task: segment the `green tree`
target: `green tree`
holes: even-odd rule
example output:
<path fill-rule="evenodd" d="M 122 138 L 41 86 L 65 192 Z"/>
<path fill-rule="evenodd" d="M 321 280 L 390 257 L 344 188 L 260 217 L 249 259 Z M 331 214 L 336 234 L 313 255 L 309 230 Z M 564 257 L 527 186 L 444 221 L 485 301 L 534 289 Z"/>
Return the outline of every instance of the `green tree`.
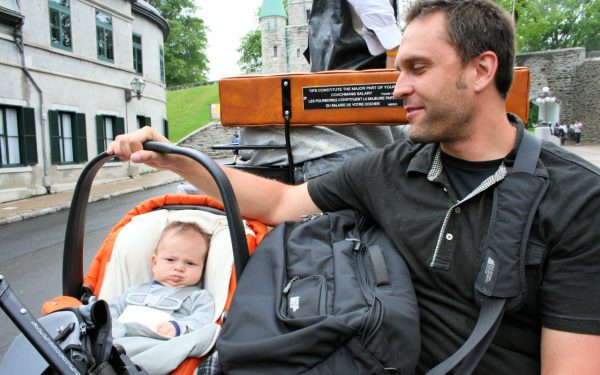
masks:
<path fill-rule="evenodd" d="M 163 16 L 168 22 L 171 30 L 165 42 L 165 73 L 167 85 L 175 85 L 206 81 L 208 70 L 208 59 L 206 55 L 207 41 L 207 27 L 203 21 L 193 15 L 197 8 L 193 0 L 149 0 L 150 4 L 158 9 Z"/>
<path fill-rule="evenodd" d="M 261 55 L 262 57 L 261 42 L 261 31 L 259 29 L 248 32 L 245 36 L 242 37 L 240 46 L 237 50 L 240 54 L 240 59 L 238 60 L 238 64 L 243 73 L 251 73 L 260 71 L 262 67 L 262 62 Z"/>
<path fill-rule="evenodd" d="M 515 14 L 518 50 L 520 52 L 528 52 L 575 47 L 586 47 L 590 49 L 600 49 L 600 2 L 596 0 L 497 0 L 497 2 L 512 13 L 513 3 L 515 7 Z"/>

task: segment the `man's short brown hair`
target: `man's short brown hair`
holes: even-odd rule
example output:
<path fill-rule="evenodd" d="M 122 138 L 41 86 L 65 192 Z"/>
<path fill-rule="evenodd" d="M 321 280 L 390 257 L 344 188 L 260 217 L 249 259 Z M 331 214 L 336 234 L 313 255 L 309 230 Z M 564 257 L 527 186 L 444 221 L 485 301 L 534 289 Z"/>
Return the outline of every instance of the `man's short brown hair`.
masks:
<path fill-rule="evenodd" d="M 405 19 L 407 25 L 415 19 L 438 12 L 445 14 L 447 23 L 446 28 L 450 44 L 454 45 L 460 58 L 465 64 L 478 55 L 485 51 L 492 51 L 498 56 L 498 67 L 495 77 L 496 88 L 505 99 L 513 81 L 515 53 L 515 39 L 514 22 L 508 13 L 497 4 L 489 0 L 417 0 L 409 6 Z"/>

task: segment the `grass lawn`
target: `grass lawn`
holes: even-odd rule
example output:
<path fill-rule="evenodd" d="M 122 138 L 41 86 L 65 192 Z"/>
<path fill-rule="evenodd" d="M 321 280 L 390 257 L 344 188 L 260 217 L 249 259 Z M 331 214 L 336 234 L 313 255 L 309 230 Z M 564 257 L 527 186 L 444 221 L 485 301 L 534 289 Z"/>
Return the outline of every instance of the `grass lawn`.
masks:
<path fill-rule="evenodd" d="M 210 121 L 210 103 L 219 103 L 218 88 L 218 84 L 208 85 L 183 90 L 171 91 L 167 92 L 167 114 L 169 122 L 169 139 L 174 142 L 177 142 L 187 135 L 209 123 Z"/>

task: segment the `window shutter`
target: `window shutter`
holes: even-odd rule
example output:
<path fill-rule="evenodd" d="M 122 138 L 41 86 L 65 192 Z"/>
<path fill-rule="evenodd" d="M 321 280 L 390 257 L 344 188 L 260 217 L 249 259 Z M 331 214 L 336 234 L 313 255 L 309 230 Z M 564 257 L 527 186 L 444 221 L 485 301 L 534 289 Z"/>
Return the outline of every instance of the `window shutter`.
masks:
<path fill-rule="evenodd" d="M 168 120 L 164 119 L 163 120 L 163 134 L 168 140 L 169 136 L 169 125 Z"/>
<path fill-rule="evenodd" d="M 95 115 L 96 129 L 97 152 L 99 154 L 105 151 L 105 137 L 104 120 L 103 116 L 99 115 Z"/>
<path fill-rule="evenodd" d="M 50 110 L 48 113 L 49 126 L 50 140 L 51 162 L 53 164 L 59 164 L 61 159 L 60 152 L 59 124 L 58 116 L 58 112 Z"/>
<path fill-rule="evenodd" d="M 124 118 L 120 117 L 116 117 L 116 122 L 114 130 L 114 137 L 116 138 L 117 135 L 124 134 L 125 132 L 125 127 Z"/>
<path fill-rule="evenodd" d="M 74 139 L 75 143 L 74 148 L 76 151 L 75 162 L 85 162 L 88 160 L 87 149 L 86 126 L 86 121 L 84 113 L 76 113 L 76 117 L 75 124 Z"/>
<path fill-rule="evenodd" d="M 22 155 L 24 161 L 26 165 L 34 165 L 38 163 L 37 146 L 36 139 L 35 116 L 35 112 L 33 108 L 23 108 L 23 122 L 22 131 L 19 133 L 23 135 L 23 146 L 24 144 Z"/>

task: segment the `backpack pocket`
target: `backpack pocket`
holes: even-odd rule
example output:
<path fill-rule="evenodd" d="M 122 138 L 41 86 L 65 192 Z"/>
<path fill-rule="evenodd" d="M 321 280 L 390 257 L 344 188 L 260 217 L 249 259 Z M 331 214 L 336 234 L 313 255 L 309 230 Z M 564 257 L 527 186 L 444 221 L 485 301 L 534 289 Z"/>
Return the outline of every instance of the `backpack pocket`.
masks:
<path fill-rule="evenodd" d="M 326 299 L 325 280 L 323 276 L 317 275 L 300 278 L 299 276 L 292 277 L 283 289 L 283 295 L 281 307 L 281 313 L 284 318 L 291 319 L 297 319 L 325 315 L 326 311 Z"/>

